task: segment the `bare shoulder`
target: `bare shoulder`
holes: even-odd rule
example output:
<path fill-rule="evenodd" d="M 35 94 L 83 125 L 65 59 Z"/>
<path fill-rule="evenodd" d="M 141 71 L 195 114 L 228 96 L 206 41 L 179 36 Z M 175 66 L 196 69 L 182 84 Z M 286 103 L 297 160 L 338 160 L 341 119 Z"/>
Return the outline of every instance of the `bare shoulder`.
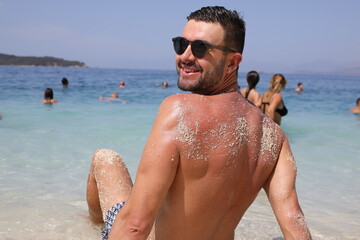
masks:
<path fill-rule="evenodd" d="M 170 96 L 169 96 L 164 99 L 160 106 L 161 107 L 167 106 L 170 105 L 178 104 L 185 100 L 190 94 L 175 94 Z"/>
<path fill-rule="evenodd" d="M 168 97 L 162 102 L 160 106 L 160 110 L 164 110 L 173 112 L 174 113 L 178 113 L 182 111 L 189 110 L 189 107 L 193 109 L 197 107 L 200 107 L 205 104 L 209 103 L 209 100 L 205 100 L 210 97 L 196 94 L 176 94 Z"/>
<path fill-rule="evenodd" d="M 282 97 L 281 93 L 278 92 L 274 94 L 271 98 L 272 101 L 279 101 L 283 98 Z"/>
<path fill-rule="evenodd" d="M 247 88 L 242 88 L 240 91 L 240 93 L 244 96 L 246 94 L 247 90 Z"/>
<path fill-rule="evenodd" d="M 254 91 L 255 96 L 260 98 L 261 96 L 260 92 L 259 92 L 255 90 Z"/>
<path fill-rule="evenodd" d="M 180 115 L 181 115 L 190 107 L 187 107 L 191 104 L 192 100 L 192 98 L 191 94 L 175 94 L 177 95 L 172 95 L 164 99 L 159 108 L 155 123 L 157 123 L 161 125 L 166 128 L 170 128 L 174 127 L 177 123 Z"/>
<path fill-rule="evenodd" d="M 164 99 L 160 106 L 159 111 L 159 113 L 166 112 L 166 114 L 177 114 L 181 111 L 188 105 L 193 101 L 191 101 L 192 97 L 191 94 L 177 94 L 169 96 L 168 97 Z"/>
<path fill-rule="evenodd" d="M 360 113 L 360 107 L 353 107 L 353 108 L 349 110 L 349 112 L 354 113 Z"/>
<path fill-rule="evenodd" d="M 52 100 L 41 100 L 42 103 L 48 104 L 57 103 L 58 101 L 54 99 L 50 99 Z"/>
<path fill-rule="evenodd" d="M 245 118 L 249 121 L 254 122 L 258 126 L 262 125 L 263 115 L 261 110 L 252 104 L 251 104 L 238 93 L 231 93 L 229 94 L 221 94 L 213 96 L 208 96 L 193 94 L 178 94 L 167 97 L 160 105 L 159 114 L 174 118 L 185 115 L 193 120 L 199 118 L 203 118 L 209 120 L 210 116 L 213 119 L 223 119 L 229 122 L 232 116 L 236 119 L 240 117 Z"/>

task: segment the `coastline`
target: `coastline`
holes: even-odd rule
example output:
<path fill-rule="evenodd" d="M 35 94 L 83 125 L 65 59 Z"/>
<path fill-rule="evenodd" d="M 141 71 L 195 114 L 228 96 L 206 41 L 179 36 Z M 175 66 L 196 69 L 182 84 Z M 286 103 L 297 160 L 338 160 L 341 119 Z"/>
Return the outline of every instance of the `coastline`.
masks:
<path fill-rule="evenodd" d="M 27 56 L 18 56 L 0 53 L 0 65 L 7 66 L 41 66 L 56 67 L 60 66 L 65 67 L 86 67 L 86 64 L 83 62 L 70 60 L 66 60 L 62 58 L 51 57 L 47 56 L 43 57 Z"/>

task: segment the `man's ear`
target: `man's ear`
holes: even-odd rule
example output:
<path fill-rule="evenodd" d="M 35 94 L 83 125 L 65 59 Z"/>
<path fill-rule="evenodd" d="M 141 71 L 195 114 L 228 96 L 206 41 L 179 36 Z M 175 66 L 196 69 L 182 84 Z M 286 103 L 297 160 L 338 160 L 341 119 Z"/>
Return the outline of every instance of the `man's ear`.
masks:
<path fill-rule="evenodd" d="M 233 53 L 229 63 L 227 67 L 227 72 L 229 73 L 237 69 L 239 65 L 242 60 L 242 54 L 240 53 Z"/>

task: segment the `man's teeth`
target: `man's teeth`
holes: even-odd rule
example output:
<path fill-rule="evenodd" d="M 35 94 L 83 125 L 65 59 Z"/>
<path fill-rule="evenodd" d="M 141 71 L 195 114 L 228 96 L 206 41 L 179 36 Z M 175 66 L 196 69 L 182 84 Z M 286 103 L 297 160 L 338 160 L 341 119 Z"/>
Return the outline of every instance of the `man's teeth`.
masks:
<path fill-rule="evenodd" d="M 184 69 L 185 72 L 188 73 L 197 72 L 197 70 Z"/>

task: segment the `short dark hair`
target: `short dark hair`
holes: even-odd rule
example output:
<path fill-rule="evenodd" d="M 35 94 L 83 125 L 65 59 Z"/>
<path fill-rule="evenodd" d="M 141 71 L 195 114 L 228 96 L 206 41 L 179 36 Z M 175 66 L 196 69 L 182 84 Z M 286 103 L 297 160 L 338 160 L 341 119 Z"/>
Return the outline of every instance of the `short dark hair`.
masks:
<path fill-rule="evenodd" d="M 358 98 L 356 102 L 356 105 L 359 105 L 360 101 L 360 98 Z"/>
<path fill-rule="evenodd" d="M 191 13 L 187 18 L 187 20 L 191 20 L 208 22 L 213 23 L 219 23 L 223 28 L 225 32 L 224 42 L 226 46 L 234 49 L 238 52 L 242 54 L 244 47 L 245 37 L 245 33 L 246 29 L 244 20 L 239 15 L 237 11 L 230 11 L 223 7 L 219 6 L 207 6 L 209 7 L 204 7 L 196 11 Z"/>
<path fill-rule="evenodd" d="M 63 79 L 62 77 L 62 84 L 64 85 L 68 85 L 69 84 L 68 79 L 64 77 Z"/>

